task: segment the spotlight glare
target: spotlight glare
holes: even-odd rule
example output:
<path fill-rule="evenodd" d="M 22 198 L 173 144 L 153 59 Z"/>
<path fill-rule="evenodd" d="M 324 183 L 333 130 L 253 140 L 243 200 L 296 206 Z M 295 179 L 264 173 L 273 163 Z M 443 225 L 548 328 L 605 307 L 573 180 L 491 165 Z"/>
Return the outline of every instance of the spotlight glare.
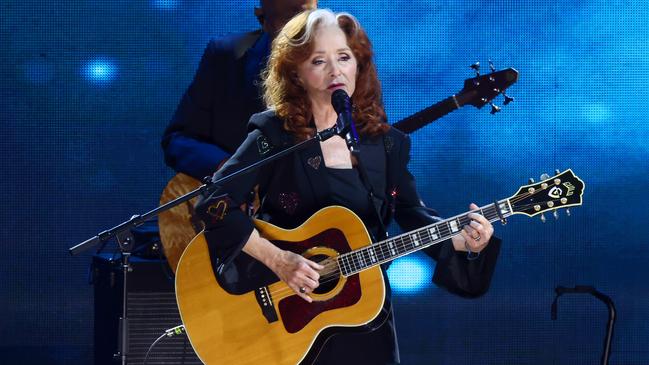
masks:
<path fill-rule="evenodd" d="M 399 258 L 392 263 L 387 272 L 391 287 L 393 292 L 397 294 L 414 294 L 419 292 L 430 285 L 434 264 L 420 255 L 411 255 Z"/>
<path fill-rule="evenodd" d="M 153 0 L 153 5 L 158 8 L 160 9 L 167 10 L 171 10 L 176 8 L 177 6 L 177 0 Z"/>
<path fill-rule="evenodd" d="M 83 72 L 86 79 L 87 80 L 93 83 L 99 83 L 103 84 L 112 82 L 117 76 L 117 67 L 115 63 L 111 61 L 97 59 L 89 62 L 84 66 L 84 70 Z"/>

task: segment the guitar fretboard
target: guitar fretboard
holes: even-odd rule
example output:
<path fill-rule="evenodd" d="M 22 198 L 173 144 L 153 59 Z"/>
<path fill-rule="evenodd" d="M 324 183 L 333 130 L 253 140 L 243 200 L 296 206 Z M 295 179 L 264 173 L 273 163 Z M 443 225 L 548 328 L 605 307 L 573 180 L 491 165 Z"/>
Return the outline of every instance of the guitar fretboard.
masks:
<path fill-rule="evenodd" d="M 480 208 L 474 211 L 443 220 L 421 228 L 400 235 L 341 255 L 337 258 L 341 273 L 345 276 L 349 276 L 364 270 L 444 241 L 460 233 L 464 226 L 469 224 L 471 220 L 467 215 L 473 212 L 481 214 L 491 222 L 503 219 L 512 215 L 511 207 L 507 199 Z"/>
<path fill-rule="evenodd" d="M 392 126 L 405 133 L 411 133 L 455 110 L 462 106 L 458 102 L 455 95 L 453 95 L 441 101 L 395 123 Z"/>

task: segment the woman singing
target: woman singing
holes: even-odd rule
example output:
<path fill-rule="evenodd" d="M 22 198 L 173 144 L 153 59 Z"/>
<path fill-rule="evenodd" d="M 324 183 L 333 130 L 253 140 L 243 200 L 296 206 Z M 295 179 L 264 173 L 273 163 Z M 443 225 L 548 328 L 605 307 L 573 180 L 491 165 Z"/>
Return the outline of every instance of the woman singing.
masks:
<path fill-rule="evenodd" d="M 334 13 L 328 10 L 309 10 L 298 15 L 288 22 L 273 42 L 264 82 L 264 97 L 268 110 L 251 117 L 247 139 L 232 157 L 214 176 L 215 180 L 336 125 L 338 115 L 332 106 L 332 92 L 343 89 L 351 98 L 353 106 L 352 114 L 360 139 L 358 147 L 360 154 L 351 154 L 344 138 L 335 136 L 277 160 L 257 170 L 223 184 L 212 194 L 199 202 L 196 209 L 206 223 L 205 236 L 209 244 L 215 274 L 221 284 L 234 292 L 246 292 L 270 282 L 282 280 L 301 298 L 311 304 L 313 291 L 318 288 L 322 265 L 295 253 L 280 248 L 259 234 L 250 218 L 241 208 L 249 199 L 250 193 L 257 186 L 261 203 L 255 217 L 286 229 L 298 227 L 317 211 L 328 206 L 336 205 L 348 208 L 361 218 L 374 241 L 385 238 L 385 227 L 393 217 L 403 230 L 411 230 L 440 220 L 436 213 L 421 202 L 412 175 L 407 168 L 410 150 L 410 138 L 387 124 L 370 41 L 356 19 L 348 13 Z M 482 215 L 470 213 L 472 221 L 449 240 L 423 250 L 437 262 L 433 282 L 454 293 L 468 298 L 487 292 L 501 243 L 493 236 L 493 227 Z M 349 330 L 328 338 L 315 360 L 315 364 L 391 364 L 400 363 L 388 295 L 385 308 L 387 320 L 361 332 Z M 470 204 L 471 211 L 479 207 Z"/>

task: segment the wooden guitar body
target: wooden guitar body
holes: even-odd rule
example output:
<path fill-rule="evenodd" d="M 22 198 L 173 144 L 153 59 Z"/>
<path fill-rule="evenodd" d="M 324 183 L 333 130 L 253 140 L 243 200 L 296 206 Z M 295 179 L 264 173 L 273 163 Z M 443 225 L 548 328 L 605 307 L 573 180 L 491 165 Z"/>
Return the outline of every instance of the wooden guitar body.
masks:
<path fill-rule="evenodd" d="M 337 255 L 371 244 L 369 235 L 361 220 L 352 212 L 346 208 L 334 206 L 322 209 L 300 226 L 291 230 L 286 230 L 262 221 L 255 221 L 259 233 L 277 245 L 318 261 L 328 262 L 327 266 L 335 269 L 329 273 L 322 273 L 321 286 L 311 295 L 314 303 L 309 303 L 299 297 L 284 283 L 280 281 L 254 291 L 240 295 L 233 295 L 222 289 L 215 278 L 205 237 L 201 233 L 190 243 L 181 257 L 176 273 L 176 295 L 182 319 L 191 342 L 199 357 L 205 364 L 270 364 L 285 365 L 312 362 L 326 340 L 336 332 L 350 330 L 365 330 L 386 319 L 381 314 L 386 295 L 385 281 L 379 265 L 345 278 L 335 266 Z M 329 275 L 333 279 L 324 281 L 325 275 Z M 271 319 L 274 312 L 276 320 Z"/>
<path fill-rule="evenodd" d="M 194 198 L 186 202 L 181 204 L 159 214 L 159 228 L 160 236 L 165 256 L 171 269 L 175 272 L 180 258 L 187 245 L 197 234 L 203 230 L 203 223 L 194 216 L 194 205 L 198 198 Z M 197 180 L 186 174 L 178 173 L 169 181 L 162 194 L 160 200 L 160 206 L 188 193 L 200 187 L 201 183 Z"/>

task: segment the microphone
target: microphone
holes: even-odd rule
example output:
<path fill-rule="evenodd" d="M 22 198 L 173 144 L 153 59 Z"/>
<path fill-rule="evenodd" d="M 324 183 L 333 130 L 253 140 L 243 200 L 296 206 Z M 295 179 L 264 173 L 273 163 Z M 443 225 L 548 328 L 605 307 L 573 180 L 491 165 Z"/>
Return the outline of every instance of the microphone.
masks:
<path fill-rule="evenodd" d="M 342 89 L 338 89 L 333 92 L 331 100 L 332 105 L 338 116 L 337 125 L 336 127 L 339 134 L 344 136 L 348 146 L 352 152 L 356 152 L 359 139 L 352 116 L 350 96 Z"/>

